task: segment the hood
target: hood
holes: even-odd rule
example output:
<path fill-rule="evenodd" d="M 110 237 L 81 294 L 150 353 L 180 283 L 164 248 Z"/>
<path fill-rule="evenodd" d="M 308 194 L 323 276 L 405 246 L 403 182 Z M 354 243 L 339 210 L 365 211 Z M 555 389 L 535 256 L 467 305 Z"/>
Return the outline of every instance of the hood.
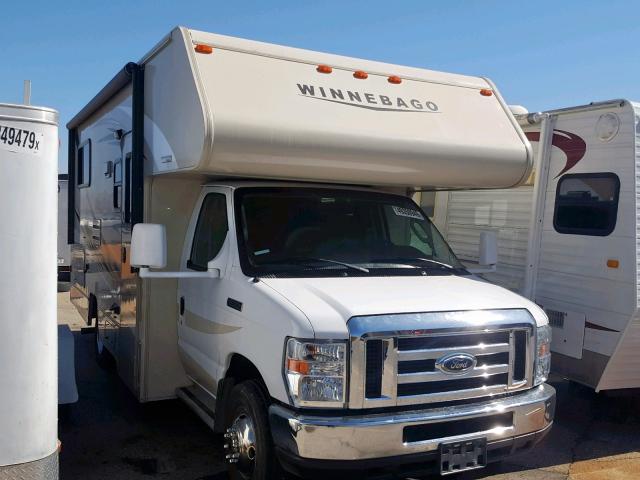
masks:
<path fill-rule="evenodd" d="M 455 276 L 400 277 L 354 277 L 261 279 L 264 283 L 287 299 L 307 316 L 313 327 L 317 338 L 345 338 L 348 334 L 346 323 L 353 316 L 444 311 L 527 308 L 534 317 L 538 325 L 547 323 L 546 316 L 538 306 L 523 297 L 501 287 L 468 277 Z"/>

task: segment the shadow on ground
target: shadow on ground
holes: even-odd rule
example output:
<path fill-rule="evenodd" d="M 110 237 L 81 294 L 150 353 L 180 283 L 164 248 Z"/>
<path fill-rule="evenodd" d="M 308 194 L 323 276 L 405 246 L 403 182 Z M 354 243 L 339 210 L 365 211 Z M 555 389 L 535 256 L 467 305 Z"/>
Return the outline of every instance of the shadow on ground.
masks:
<path fill-rule="evenodd" d="M 76 351 L 76 373 L 80 398 L 76 404 L 60 407 L 59 435 L 62 443 L 60 459 L 61 479 L 66 480 L 126 480 L 148 479 L 156 477 L 181 480 L 215 480 L 227 478 L 223 462 L 221 436 L 215 435 L 181 402 L 174 400 L 144 404 L 138 403 L 118 377 L 115 371 L 102 368 L 95 362 L 93 354 L 93 336 L 74 332 Z"/>

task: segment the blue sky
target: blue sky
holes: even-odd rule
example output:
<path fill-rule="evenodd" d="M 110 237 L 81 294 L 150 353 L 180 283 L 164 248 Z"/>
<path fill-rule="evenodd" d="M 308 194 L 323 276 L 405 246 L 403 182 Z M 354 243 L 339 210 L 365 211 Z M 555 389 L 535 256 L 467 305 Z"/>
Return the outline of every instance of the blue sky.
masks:
<path fill-rule="evenodd" d="M 508 102 L 525 105 L 530 111 L 575 105 L 621 97 L 640 100 L 640 2 L 629 0 L 540 1 L 530 2 L 483 0 L 402 1 L 398 0 L 340 1 L 329 0 L 311 1 L 224 1 L 78 0 L 56 1 L 31 0 L 5 3 L 0 27 L 0 102 L 21 103 L 24 78 L 32 81 L 32 103 L 56 108 L 61 114 L 60 169 L 66 172 L 66 123 L 126 62 L 137 60 L 174 26 L 179 24 L 202 30 L 299 47 L 438 70 L 488 76 L 495 82 Z"/>

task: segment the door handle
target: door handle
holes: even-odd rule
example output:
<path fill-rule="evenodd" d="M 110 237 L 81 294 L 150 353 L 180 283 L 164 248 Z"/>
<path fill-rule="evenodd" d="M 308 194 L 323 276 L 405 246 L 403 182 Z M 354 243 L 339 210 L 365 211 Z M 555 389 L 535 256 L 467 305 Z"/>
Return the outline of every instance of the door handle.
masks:
<path fill-rule="evenodd" d="M 179 307 L 180 315 L 184 315 L 185 307 L 185 301 L 184 297 L 180 297 L 180 302 Z"/>

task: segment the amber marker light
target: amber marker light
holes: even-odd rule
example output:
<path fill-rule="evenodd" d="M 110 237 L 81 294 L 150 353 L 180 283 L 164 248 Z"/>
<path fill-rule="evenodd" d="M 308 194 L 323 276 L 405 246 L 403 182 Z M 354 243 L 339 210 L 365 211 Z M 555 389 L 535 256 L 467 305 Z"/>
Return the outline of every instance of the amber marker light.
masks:
<path fill-rule="evenodd" d="M 387 80 L 388 80 L 389 83 L 394 84 L 399 84 L 403 81 L 402 80 L 399 76 L 392 75 L 394 76 L 389 76 Z"/>
<path fill-rule="evenodd" d="M 493 95 L 493 91 L 490 89 L 481 89 L 480 92 L 481 95 L 484 96 L 491 96 Z"/>
<path fill-rule="evenodd" d="M 358 70 L 359 71 L 355 71 L 353 75 L 355 79 L 366 79 L 368 78 L 368 74 L 366 72 Z"/>
<path fill-rule="evenodd" d="M 301 360 L 293 359 L 289 358 L 287 361 L 287 369 L 291 371 L 306 375 L 310 372 L 310 366 L 308 362 Z"/>
<path fill-rule="evenodd" d="M 211 54 L 213 51 L 213 47 L 203 44 L 196 44 L 194 48 L 197 53 L 207 54 Z"/>
<path fill-rule="evenodd" d="M 607 263 L 607 267 L 615 269 L 619 268 L 619 260 L 613 259 L 608 259 L 606 265 Z"/>
<path fill-rule="evenodd" d="M 316 69 L 317 72 L 325 74 L 329 74 L 332 73 L 332 67 L 327 65 L 318 65 Z"/>

